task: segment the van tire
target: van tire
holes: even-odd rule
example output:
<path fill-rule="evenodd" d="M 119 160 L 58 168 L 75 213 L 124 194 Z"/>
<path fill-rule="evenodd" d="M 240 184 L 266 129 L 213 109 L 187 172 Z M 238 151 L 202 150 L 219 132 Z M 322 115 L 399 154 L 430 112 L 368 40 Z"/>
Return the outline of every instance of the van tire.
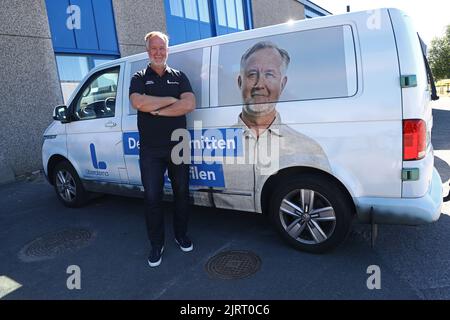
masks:
<path fill-rule="evenodd" d="M 333 249 L 343 242 L 348 235 L 351 227 L 353 212 L 353 207 L 343 189 L 334 182 L 324 176 L 308 173 L 288 178 L 278 185 L 271 197 L 269 213 L 278 232 L 287 243 L 299 250 L 314 253 L 323 253 Z M 312 198 L 313 209 L 308 208 L 311 197 Z M 303 211 L 296 210 L 291 206 L 292 204 Z M 294 215 L 288 214 L 286 210 Z M 324 209 L 332 207 L 328 210 Z"/>
<path fill-rule="evenodd" d="M 53 177 L 53 183 L 58 199 L 67 207 L 75 208 L 83 206 L 89 199 L 89 193 L 85 190 L 81 181 L 76 171 L 72 165 L 67 161 L 63 161 L 58 163 L 55 167 Z"/>

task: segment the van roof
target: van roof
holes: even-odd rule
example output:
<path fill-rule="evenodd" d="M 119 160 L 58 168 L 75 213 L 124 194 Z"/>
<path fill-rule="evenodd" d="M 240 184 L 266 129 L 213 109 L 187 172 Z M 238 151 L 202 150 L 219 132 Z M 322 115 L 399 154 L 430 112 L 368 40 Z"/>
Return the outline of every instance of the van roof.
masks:
<path fill-rule="evenodd" d="M 361 11 L 318 17 L 311 19 L 307 19 L 286 22 L 284 23 L 247 30 L 236 33 L 228 34 L 194 41 L 168 47 L 171 52 L 176 52 L 190 49 L 203 48 L 229 42 L 239 41 L 266 36 L 272 34 L 277 34 L 286 33 L 294 31 L 305 30 L 323 27 L 328 25 L 337 24 L 343 20 L 348 21 L 357 16 L 364 15 L 377 10 L 385 11 L 390 10 L 400 11 L 402 15 L 407 15 L 399 9 L 393 8 L 381 8 L 377 9 Z M 120 58 L 101 65 L 100 69 L 121 63 L 122 62 L 130 60 L 134 61 L 149 58 L 145 50 L 144 52 Z"/>

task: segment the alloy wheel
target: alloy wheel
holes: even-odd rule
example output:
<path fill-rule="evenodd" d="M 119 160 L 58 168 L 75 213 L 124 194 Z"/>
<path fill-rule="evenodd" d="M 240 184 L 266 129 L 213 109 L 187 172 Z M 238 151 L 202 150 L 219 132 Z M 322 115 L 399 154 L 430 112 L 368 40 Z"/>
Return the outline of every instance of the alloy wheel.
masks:
<path fill-rule="evenodd" d="M 61 170 L 57 172 L 56 177 L 56 184 L 58 192 L 62 199 L 67 202 L 73 202 L 76 196 L 76 184 L 74 179 L 70 172 L 66 170 Z"/>
<path fill-rule="evenodd" d="M 336 225 L 336 215 L 334 209 L 326 198 L 318 192 L 308 189 L 297 189 L 290 192 L 282 199 L 279 211 L 279 216 L 281 224 L 287 234 L 298 242 L 305 244 L 317 244 L 322 243 L 328 239 L 334 232 Z"/>

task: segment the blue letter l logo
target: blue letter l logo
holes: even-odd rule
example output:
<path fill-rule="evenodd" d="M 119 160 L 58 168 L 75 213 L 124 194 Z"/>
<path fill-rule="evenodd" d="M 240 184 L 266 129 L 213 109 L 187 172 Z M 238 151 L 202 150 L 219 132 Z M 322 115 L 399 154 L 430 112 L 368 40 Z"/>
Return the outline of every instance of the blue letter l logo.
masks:
<path fill-rule="evenodd" d="M 96 151 L 95 152 L 95 147 L 93 143 L 91 143 L 90 146 L 90 150 L 92 163 L 94 168 L 103 170 L 107 168 L 107 166 L 105 162 L 103 161 L 97 162 Z"/>

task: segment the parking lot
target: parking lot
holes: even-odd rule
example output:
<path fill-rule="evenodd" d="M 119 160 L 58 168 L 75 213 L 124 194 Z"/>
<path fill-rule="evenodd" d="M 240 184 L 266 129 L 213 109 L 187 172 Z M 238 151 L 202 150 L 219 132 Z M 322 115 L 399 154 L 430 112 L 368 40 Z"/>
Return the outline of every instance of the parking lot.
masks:
<path fill-rule="evenodd" d="M 445 203 L 440 220 L 433 224 L 415 227 L 381 225 L 375 248 L 370 247 L 370 227 L 366 225 L 355 225 L 347 241 L 335 251 L 321 255 L 308 254 L 294 250 L 281 240 L 265 217 L 250 213 L 198 207 L 192 207 L 189 233 L 194 242 L 194 252 L 183 253 L 173 241 L 171 214 L 171 205 L 167 202 L 166 241 L 162 264 L 156 268 L 149 268 L 146 261 L 149 249 L 141 199 L 107 196 L 92 200 L 89 205 L 79 209 L 68 209 L 59 203 L 52 188 L 41 174 L 17 182 L 0 187 L 0 274 L 21 285 L 2 299 L 219 299 L 227 300 L 264 299 L 450 299 L 450 215 L 450 202 Z M 434 126 L 432 139 L 435 150 L 435 164 L 443 180 L 447 195 L 450 176 L 450 98 L 444 98 L 433 104 Z M 226 279 L 214 275 L 208 263 L 212 257 L 227 251 L 250 253 L 256 256 L 254 273 L 242 278 Z M 367 267 L 379 266 L 382 288 L 370 290 L 367 285 L 368 278 Z M 67 273 L 69 265 L 79 267 L 80 275 L 79 279 L 80 289 L 69 289 L 67 285 L 71 272 Z M 70 237 L 72 245 L 59 245 Z"/>

